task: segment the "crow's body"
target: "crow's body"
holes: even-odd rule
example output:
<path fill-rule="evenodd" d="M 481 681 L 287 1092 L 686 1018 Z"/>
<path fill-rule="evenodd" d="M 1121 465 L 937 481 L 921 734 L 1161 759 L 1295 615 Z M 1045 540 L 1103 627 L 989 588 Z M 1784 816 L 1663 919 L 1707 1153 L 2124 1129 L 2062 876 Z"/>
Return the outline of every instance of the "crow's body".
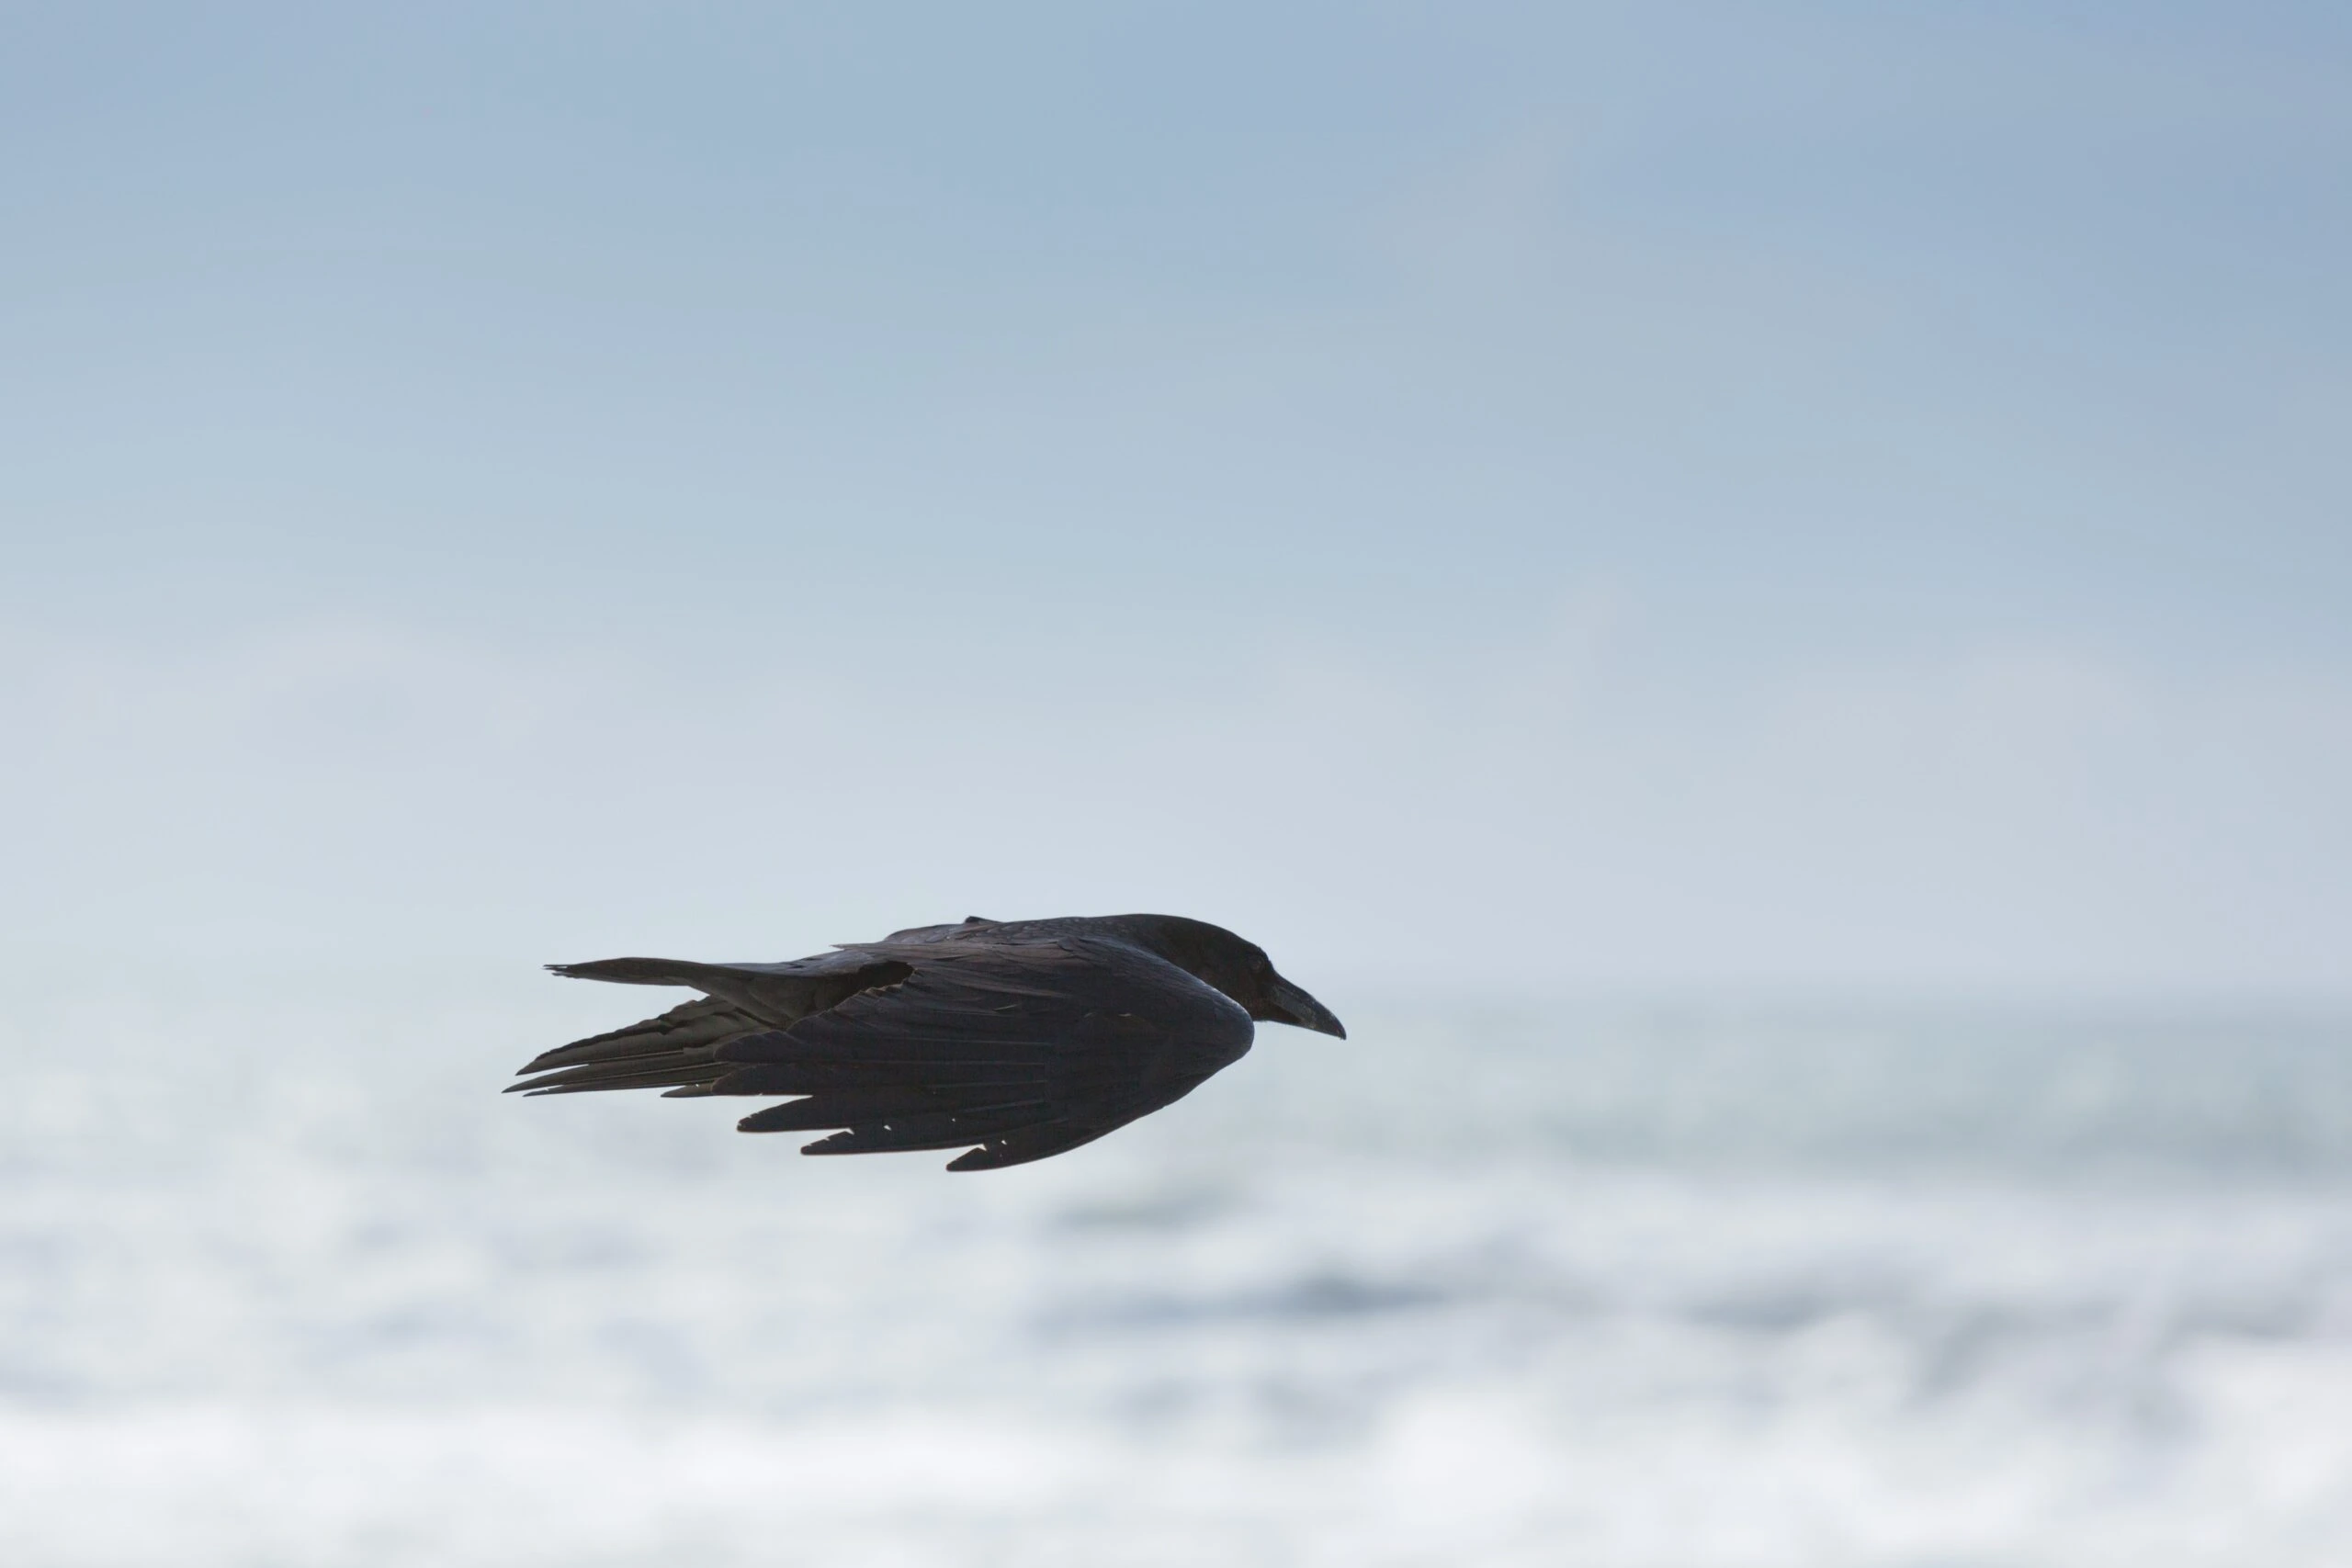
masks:
<path fill-rule="evenodd" d="M 528 1065 L 514 1089 L 537 1094 L 659 1087 L 670 1096 L 798 1095 L 742 1119 L 742 1132 L 842 1129 L 803 1148 L 809 1155 L 970 1147 L 949 1169 L 989 1169 L 1060 1154 L 1173 1101 L 1250 1049 L 1254 1020 L 1274 1020 L 1343 1036 L 1340 1021 L 1310 996 L 1276 975 L 1262 951 L 1223 929 L 1173 916 L 1133 915 L 922 927 L 821 955 L 781 964 L 708 964 L 638 957 L 549 966 L 560 975 L 627 983 L 691 987 L 706 995 L 650 1020 L 548 1052 Z"/>

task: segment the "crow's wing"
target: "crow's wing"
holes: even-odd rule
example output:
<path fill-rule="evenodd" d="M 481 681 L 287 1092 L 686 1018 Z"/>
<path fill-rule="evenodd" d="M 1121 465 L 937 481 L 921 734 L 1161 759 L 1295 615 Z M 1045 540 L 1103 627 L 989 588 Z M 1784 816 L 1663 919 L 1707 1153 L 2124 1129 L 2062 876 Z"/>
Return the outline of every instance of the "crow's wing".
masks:
<path fill-rule="evenodd" d="M 718 1060 L 740 1065 L 712 1085 L 709 1093 L 806 1095 L 743 1119 L 744 1132 L 844 1129 L 803 1148 L 809 1155 L 975 1146 L 948 1168 L 987 1169 L 1042 1158 L 1085 1143 L 1178 1099 L 1249 1050 L 1254 1026 L 1239 1005 L 1171 964 L 1124 943 L 1066 936 L 1035 942 L 876 946 L 860 950 L 876 960 L 907 964 L 905 979 L 858 992 L 784 1029 L 736 1039 L 718 1048 Z"/>
<path fill-rule="evenodd" d="M 710 964 L 639 958 L 559 967 L 563 974 L 635 983 L 695 986 L 708 996 L 652 1021 L 548 1053 L 524 1070 L 540 1075 L 515 1088 L 538 1094 L 665 1086 L 676 1096 L 780 1094 L 804 1096 L 742 1119 L 743 1132 L 843 1129 L 804 1148 L 810 1155 L 975 1146 L 948 1168 L 960 1170 L 1014 1165 L 1070 1149 L 1174 1100 L 1249 1050 L 1254 1027 L 1239 1005 L 1171 964 L 1125 943 L 1073 936 L 1015 942 L 944 942 L 922 931 L 914 942 L 877 942 L 784 965 Z"/>

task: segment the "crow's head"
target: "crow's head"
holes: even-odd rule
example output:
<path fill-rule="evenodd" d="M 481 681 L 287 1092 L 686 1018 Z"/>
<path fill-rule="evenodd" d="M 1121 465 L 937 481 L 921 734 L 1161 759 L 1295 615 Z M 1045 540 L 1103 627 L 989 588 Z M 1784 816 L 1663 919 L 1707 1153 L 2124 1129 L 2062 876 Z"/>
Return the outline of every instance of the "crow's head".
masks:
<path fill-rule="evenodd" d="M 1230 931 L 1204 922 L 1174 916 L 1137 915 L 1116 918 L 1138 943 L 1211 986 L 1244 1008 L 1254 1021 L 1283 1022 L 1345 1039 L 1347 1032 L 1338 1018 L 1307 992 L 1277 974 L 1264 951 Z"/>

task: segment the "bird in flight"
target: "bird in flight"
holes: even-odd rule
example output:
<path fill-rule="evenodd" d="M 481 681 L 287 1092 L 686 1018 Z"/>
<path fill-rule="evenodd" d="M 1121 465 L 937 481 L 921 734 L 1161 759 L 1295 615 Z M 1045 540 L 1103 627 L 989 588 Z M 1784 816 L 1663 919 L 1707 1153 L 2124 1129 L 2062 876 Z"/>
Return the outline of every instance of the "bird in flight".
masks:
<path fill-rule="evenodd" d="M 1177 1100 L 1250 1049 L 1254 1021 L 1279 1021 L 1344 1038 L 1341 1022 L 1314 998 L 1276 973 L 1263 950 L 1222 928 L 1178 916 L 1136 914 L 923 926 L 790 963 L 718 964 L 634 957 L 548 966 L 557 975 L 631 984 L 695 987 L 705 995 L 652 1019 L 551 1050 L 528 1064 L 509 1091 L 540 1095 L 660 1087 L 670 1097 L 796 1095 L 741 1119 L 741 1132 L 837 1130 L 800 1152 L 823 1155 L 971 1147 L 946 1168 L 974 1171 L 1026 1163 L 1075 1148 Z"/>

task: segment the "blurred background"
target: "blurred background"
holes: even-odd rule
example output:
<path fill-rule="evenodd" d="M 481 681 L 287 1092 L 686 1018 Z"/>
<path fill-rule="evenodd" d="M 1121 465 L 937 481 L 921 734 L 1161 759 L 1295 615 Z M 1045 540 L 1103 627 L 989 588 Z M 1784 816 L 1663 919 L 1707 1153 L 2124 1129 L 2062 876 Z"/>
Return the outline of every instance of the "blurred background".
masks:
<path fill-rule="evenodd" d="M 0 1533 L 25 1564 L 2341 1564 L 2352 1562 L 2352 15 L 2324 5 L 1863 6 L 73 6 L 0 15 Z M 1239 929 L 1349 1021 L 1349 1043 L 1281 1030 L 1186 1102 L 1080 1153 L 998 1176 L 944 1178 L 931 1156 L 806 1162 L 702 1103 L 496 1098 L 522 1059 L 660 998 L 546 980 L 537 964 L 628 953 L 773 959 L 933 919 L 1172 909 Z"/>

